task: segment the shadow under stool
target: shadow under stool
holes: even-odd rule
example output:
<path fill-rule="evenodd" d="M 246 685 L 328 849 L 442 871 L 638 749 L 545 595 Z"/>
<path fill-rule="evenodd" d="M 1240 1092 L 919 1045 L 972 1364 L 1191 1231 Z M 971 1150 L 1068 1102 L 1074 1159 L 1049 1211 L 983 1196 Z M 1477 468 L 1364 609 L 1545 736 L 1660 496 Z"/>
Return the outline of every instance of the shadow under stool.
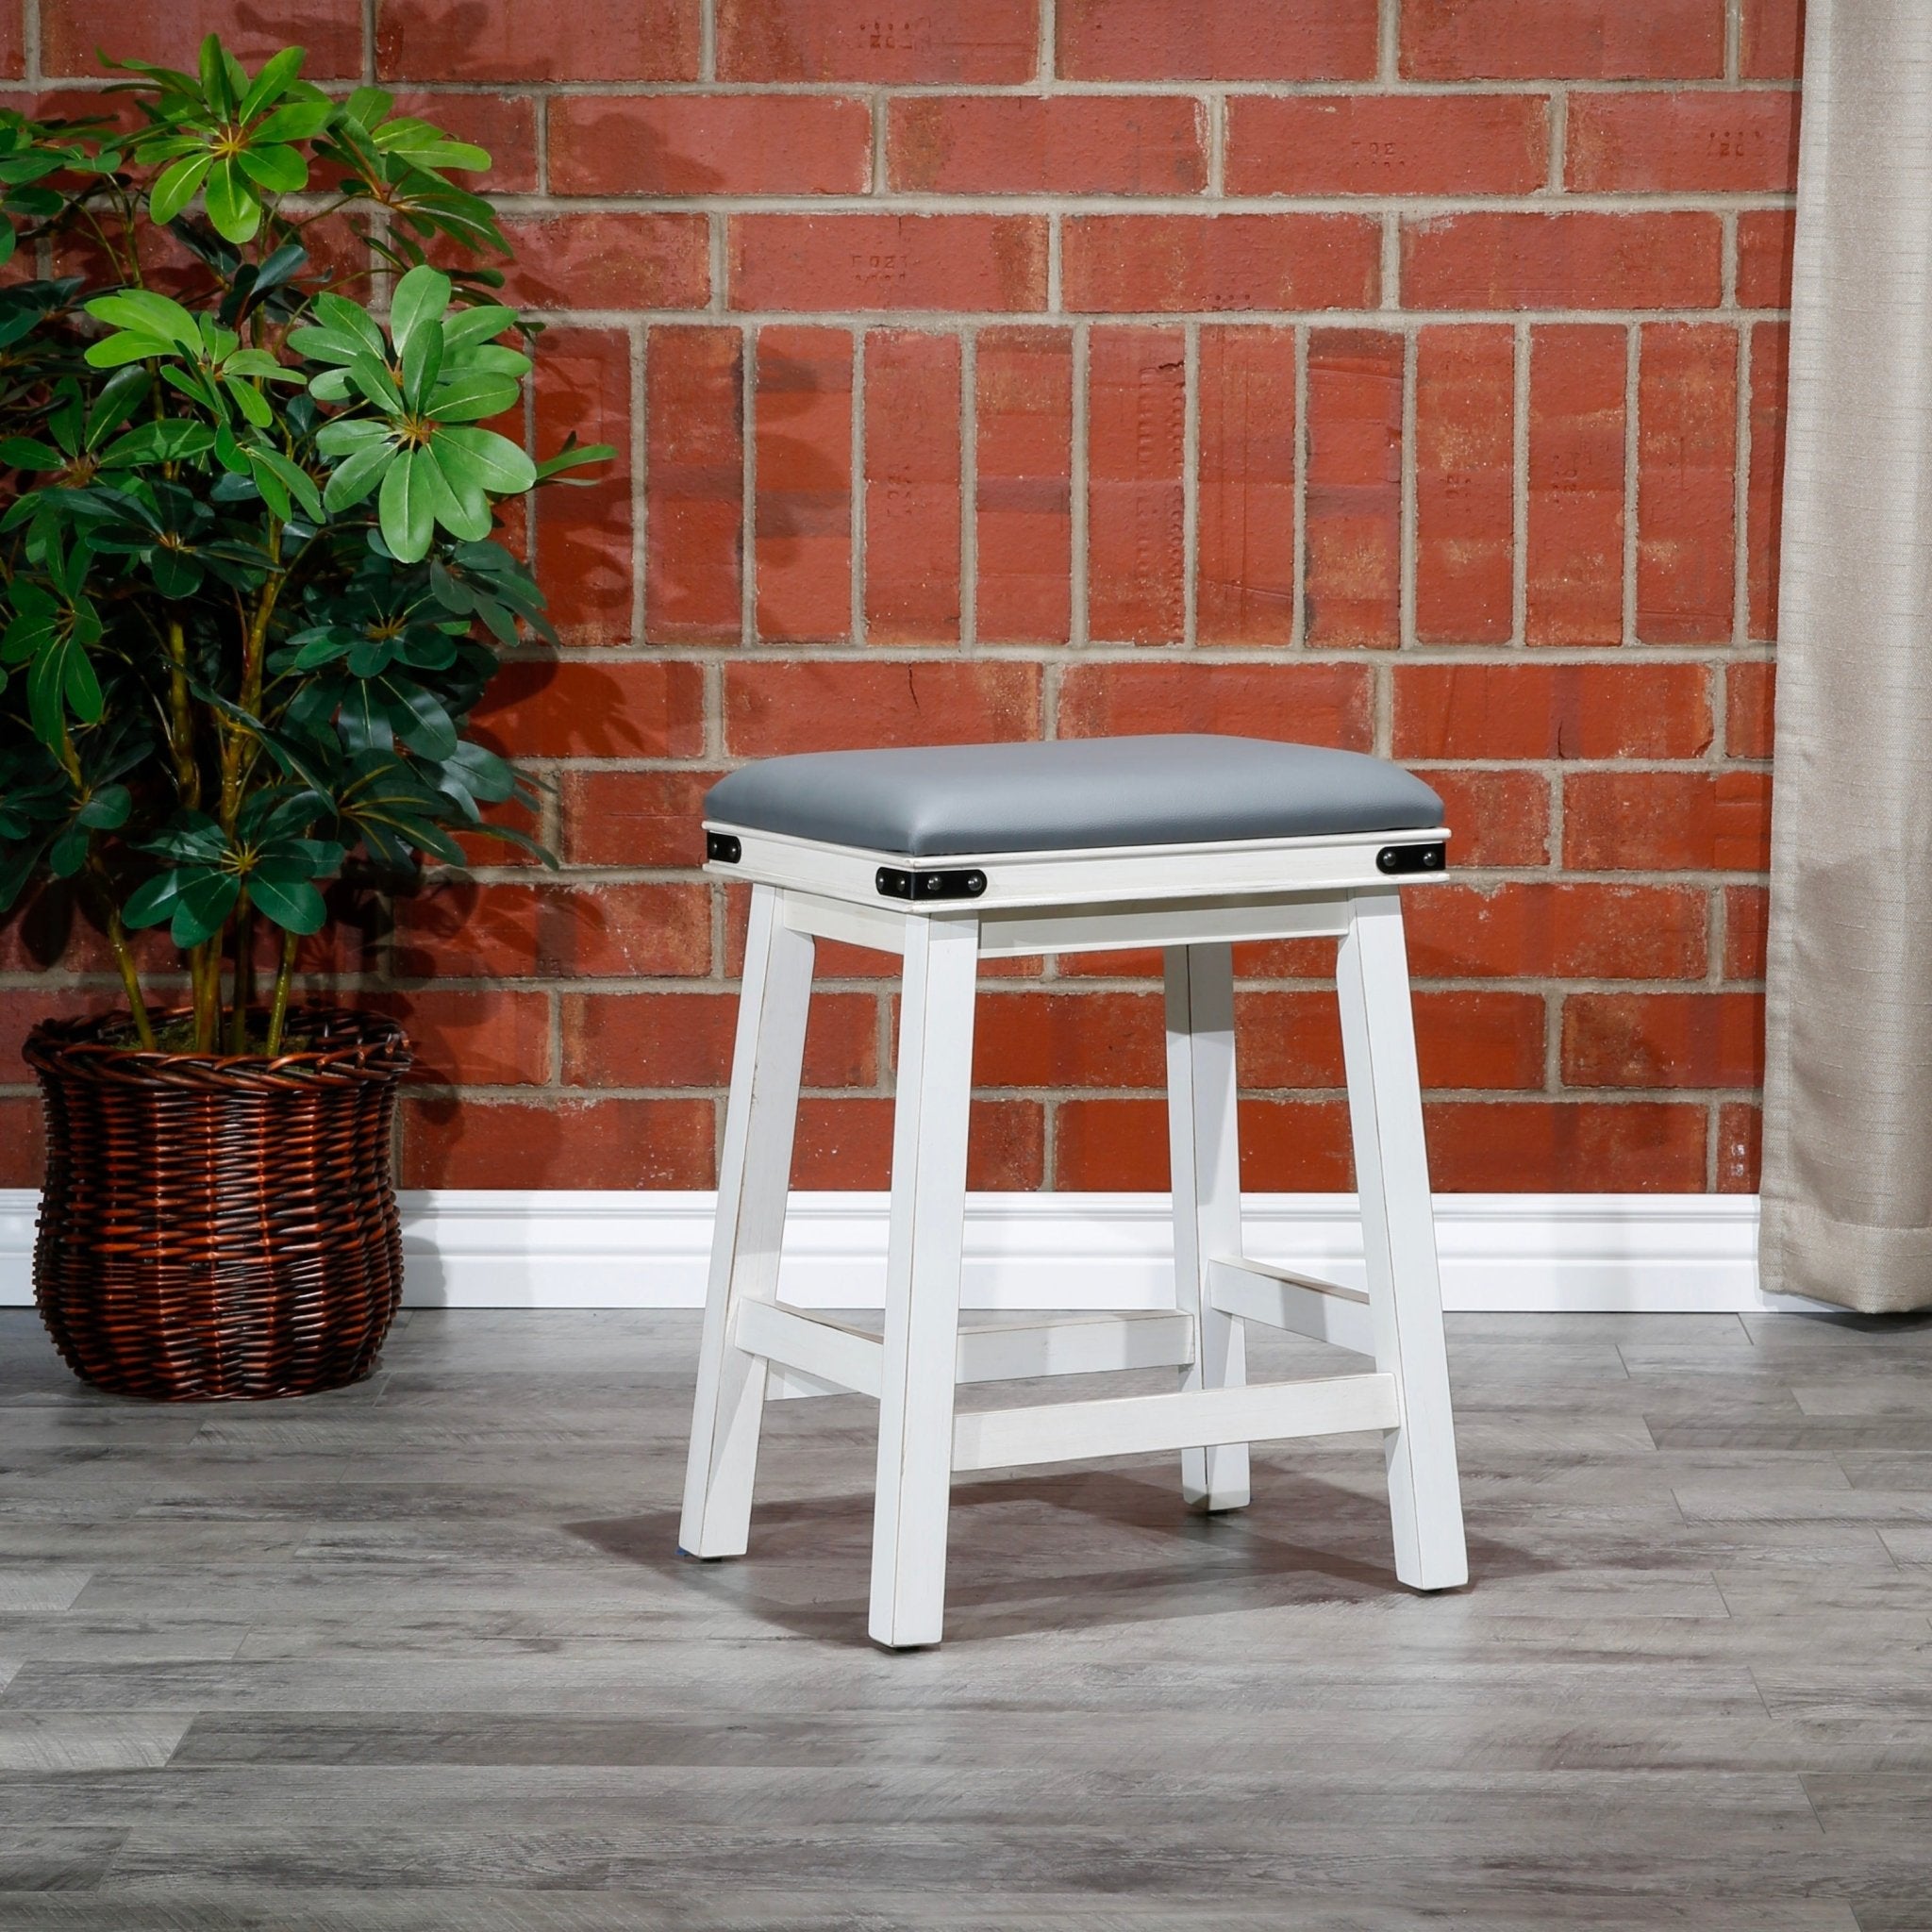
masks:
<path fill-rule="evenodd" d="M 880 1403 L 869 1633 L 889 1648 L 934 1645 L 941 1637 L 950 1482 L 957 1473 L 1178 1450 L 1186 1501 L 1215 1512 L 1248 1503 L 1250 1442 L 1357 1430 L 1383 1433 L 1397 1577 L 1422 1591 L 1463 1585 L 1467 1568 L 1400 894 L 1443 874 L 1447 836 L 1437 794 L 1398 766 L 1358 754 L 1232 737 L 1191 735 L 813 754 L 767 759 L 722 779 L 707 799 L 708 871 L 754 887 L 679 1543 L 689 1556 L 715 1559 L 746 1551 L 762 1407 L 766 1399 L 858 1391 Z M 958 1307 L 976 971 L 981 958 L 1147 947 L 1163 948 L 1175 1274 L 1174 1309 L 959 1329 Z M 1240 1197 L 1231 948 L 1237 941 L 1337 937 L 1337 979 L 1366 1262 L 1365 1292 L 1244 1257 Z M 785 1306 L 776 1293 L 815 938 L 897 953 L 904 959 L 883 1338 Z M 954 1414 L 956 1384 L 1166 1365 L 1180 1371 L 1174 1391 Z M 1262 1386 L 1245 1382 L 1244 1324 L 1267 1323 L 1372 1358 L 1370 1371 Z"/>

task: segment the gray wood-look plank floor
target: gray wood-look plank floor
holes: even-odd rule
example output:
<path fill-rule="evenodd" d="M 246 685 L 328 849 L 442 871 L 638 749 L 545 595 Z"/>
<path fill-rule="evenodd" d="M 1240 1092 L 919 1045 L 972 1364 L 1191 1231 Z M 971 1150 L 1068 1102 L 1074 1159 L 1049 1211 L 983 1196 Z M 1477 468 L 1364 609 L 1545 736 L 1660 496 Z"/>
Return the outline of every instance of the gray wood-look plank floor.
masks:
<path fill-rule="evenodd" d="M 1932 1926 L 1932 1323 L 1786 1317 L 1457 1317 L 1450 1324 L 1474 1578 L 1468 1591 L 1425 1600 L 1393 1584 L 1375 1443 L 1351 1437 L 1257 1451 L 1254 1507 L 1213 1522 L 1185 1515 L 1168 1458 L 968 1481 L 956 1491 L 947 1645 L 894 1657 L 864 1641 L 872 1409 L 855 1397 L 774 1407 L 749 1559 L 694 1566 L 673 1554 L 696 1319 L 682 1315 L 417 1312 L 397 1329 L 373 1379 L 340 1395 L 257 1407 L 161 1408 L 95 1396 L 66 1375 L 28 1311 L 0 1311 L 0 1926 L 153 1932 L 707 1932 L 707 1928 L 1379 1932 L 1403 1927 L 1927 1932 Z M 1320 1353 L 1274 1339 L 1256 1349 L 1259 1373 L 1306 1373 Z"/>

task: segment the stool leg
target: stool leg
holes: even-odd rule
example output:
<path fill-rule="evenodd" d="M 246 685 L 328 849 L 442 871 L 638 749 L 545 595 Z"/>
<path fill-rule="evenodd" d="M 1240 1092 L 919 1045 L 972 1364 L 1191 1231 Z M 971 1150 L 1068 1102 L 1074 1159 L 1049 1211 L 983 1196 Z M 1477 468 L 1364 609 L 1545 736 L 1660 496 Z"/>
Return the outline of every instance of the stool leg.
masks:
<path fill-rule="evenodd" d="M 740 1301 L 775 1299 L 814 952 L 813 941 L 786 925 L 779 891 L 761 884 L 753 889 L 730 1090 L 725 1121 L 716 1219 L 679 1540 L 682 1551 L 699 1558 L 742 1555 L 747 1547 L 753 1488 L 767 1376 L 766 1362 L 736 1347 L 732 1329 Z"/>
<path fill-rule="evenodd" d="M 875 1642 L 893 1649 L 937 1644 L 942 1632 L 972 1053 L 978 935 L 976 919 L 908 918 L 898 1056 L 869 1632 Z"/>
<path fill-rule="evenodd" d="M 1165 960 L 1169 1111 L 1177 1307 L 1196 1320 L 1196 1356 L 1180 1378 L 1183 1390 L 1243 1386 L 1245 1381 L 1244 1324 L 1211 1307 L 1207 1268 L 1213 1257 L 1238 1257 L 1242 1252 L 1237 1117 L 1231 947 L 1214 943 L 1167 947 Z M 1250 1501 L 1249 1452 L 1245 1443 L 1183 1451 L 1183 1495 L 1189 1506 L 1212 1512 L 1239 1508 Z"/>
<path fill-rule="evenodd" d="M 1359 1192 L 1377 1369 L 1397 1377 L 1403 1424 L 1385 1437 L 1397 1575 L 1413 1588 L 1429 1591 L 1461 1586 L 1468 1574 L 1443 1330 L 1440 1283 L 1399 892 L 1391 889 L 1352 894 L 1351 925 L 1340 947 L 1337 968 L 1357 1178 Z"/>

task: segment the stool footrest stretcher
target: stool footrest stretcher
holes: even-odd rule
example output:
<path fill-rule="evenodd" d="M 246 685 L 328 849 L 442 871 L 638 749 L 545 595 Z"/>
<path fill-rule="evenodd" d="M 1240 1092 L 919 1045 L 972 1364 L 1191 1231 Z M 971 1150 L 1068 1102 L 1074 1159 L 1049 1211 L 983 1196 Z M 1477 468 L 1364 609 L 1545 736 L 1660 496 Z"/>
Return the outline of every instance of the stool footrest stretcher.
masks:
<path fill-rule="evenodd" d="M 1209 1303 L 1223 1314 L 1256 1321 L 1360 1354 L 1374 1354 L 1370 1303 L 1367 1292 L 1247 1258 L 1213 1257 L 1208 1265 Z"/>

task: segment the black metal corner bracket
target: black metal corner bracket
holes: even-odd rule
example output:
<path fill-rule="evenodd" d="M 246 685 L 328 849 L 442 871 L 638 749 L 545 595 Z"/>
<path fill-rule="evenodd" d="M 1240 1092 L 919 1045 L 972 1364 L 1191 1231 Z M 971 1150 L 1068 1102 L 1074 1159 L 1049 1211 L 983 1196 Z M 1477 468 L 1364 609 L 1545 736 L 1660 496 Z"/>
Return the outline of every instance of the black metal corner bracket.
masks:
<path fill-rule="evenodd" d="M 985 873 L 975 870 L 914 871 L 881 866 L 876 873 L 876 887 L 880 895 L 909 901 L 974 899 L 983 894 L 988 886 Z"/>
<path fill-rule="evenodd" d="M 1439 874 L 1446 869 L 1446 846 L 1438 842 L 1429 844 L 1392 845 L 1380 849 L 1376 856 L 1376 866 L 1381 873 L 1391 875 Z"/>

